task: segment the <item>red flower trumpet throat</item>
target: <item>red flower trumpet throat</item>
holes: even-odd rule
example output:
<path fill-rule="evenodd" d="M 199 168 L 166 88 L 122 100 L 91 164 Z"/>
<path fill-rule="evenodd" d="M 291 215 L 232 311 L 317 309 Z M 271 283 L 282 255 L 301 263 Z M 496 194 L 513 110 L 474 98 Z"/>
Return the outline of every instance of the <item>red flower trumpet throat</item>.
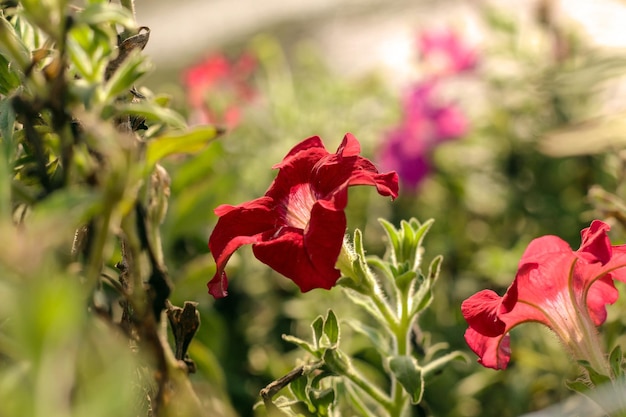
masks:
<path fill-rule="evenodd" d="M 348 197 L 348 187 L 355 185 L 374 185 L 380 195 L 396 198 L 398 194 L 398 177 L 395 172 L 379 173 L 369 160 L 360 156 L 360 144 L 352 134 L 347 133 L 335 154 L 328 153 L 319 137 L 311 137 L 296 145 L 275 168 L 280 169 L 277 176 L 263 197 L 236 206 L 222 205 L 214 210 L 220 218 L 209 240 L 209 247 L 216 261 L 216 274 L 208 284 L 209 293 L 218 299 L 227 295 L 228 280 L 224 269 L 231 255 L 242 245 L 251 244 L 256 258 L 296 283 L 303 292 L 318 288 L 328 289 L 334 286 L 341 273 L 334 267 L 340 252 L 346 228 L 345 209 Z"/>

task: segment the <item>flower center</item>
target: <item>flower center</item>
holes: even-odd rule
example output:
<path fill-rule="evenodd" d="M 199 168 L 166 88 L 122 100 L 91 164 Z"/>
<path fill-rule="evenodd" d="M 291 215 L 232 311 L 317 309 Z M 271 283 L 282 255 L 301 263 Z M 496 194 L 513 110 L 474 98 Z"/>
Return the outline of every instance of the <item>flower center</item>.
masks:
<path fill-rule="evenodd" d="M 286 200 L 285 209 L 285 220 L 288 225 L 296 228 L 305 229 L 309 222 L 312 208 L 316 201 L 310 186 L 307 182 L 303 184 L 298 184 L 292 188 Z"/>

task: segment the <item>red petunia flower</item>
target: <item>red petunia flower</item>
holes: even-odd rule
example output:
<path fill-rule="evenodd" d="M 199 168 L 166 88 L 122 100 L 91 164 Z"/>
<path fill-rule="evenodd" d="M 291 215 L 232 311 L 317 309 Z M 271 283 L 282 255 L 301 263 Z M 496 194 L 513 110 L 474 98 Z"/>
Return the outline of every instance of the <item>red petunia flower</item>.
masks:
<path fill-rule="evenodd" d="M 374 185 L 380 195 L 396 198 L 398 194 L 398 178 L 395 172 L 379 173 L 370 161 L 360 156 L 360 145 L 354 135 L 347 133 L 335 154 L 328 153 L 319 137 L 310 137 L 294 147 L 275 168 L 280 169 L 277 176 L 263 197 L 237 206 L 223 205 L 214 210 L 220 218 L 209 240 L 209 247 L 216 261 L 216 274 L 208 284 L 209 293 L 217 298 L 226 296 L 228 281 L 224 269 L 229 259 L 236 249 L 245 244 L 252 244 L 255 257 L 275 270 L 295 282 L 303 292 L 316 288 L 330 289 L 341 276 L 335 265 L 341 249 L 346 228 L 345 208 L 347 204 L 348 187 L 355 185 Z"/>
<path fill-rule="evenodd" d="M 509 330 L 522 323 L 532 321 L 546 325 L 558 336 L 571 355 L 578 360 L 586 360 L 598 371 L 606 370 L 604 356 L 598 340 L 597 329 L 606 319 L 606 305 L 617 301 L 618 293 L 614 285 L 614 279 L 626 282 L 626 245 L 611 246 L 607 233 L 610 228 L 606 223 L 596 220 L 581 232 L 582 242 L 579 250 L 573 251 L 566 242 L 555 236 L 544 236 L 532 241 L 527 248 L 520 262 L 516 278 L 502 298 L 490 290 L 483 290 L 462 302 L 462 313 L 469 325 L 465 335 L 466 342 L 479 357 L 479 361 L 483 366 L 495 369 L 505 369 L 510 359 Z"/>
<path fill-rule="evenodd" d="M 226 56 L 219 54 L 212 55 L 184 71 L 182 79 L 187 91 L 187 97 L 192 113 L 192 121 L 198 123 L 224 124 L 230 128 L 236 127 L 241 118 L 241 107 L 253 99 L 255 93 L 250 80 L 257 66 L 256 60 L 252 55 L 244 53 L 237 60 L 229 60 Z"/>

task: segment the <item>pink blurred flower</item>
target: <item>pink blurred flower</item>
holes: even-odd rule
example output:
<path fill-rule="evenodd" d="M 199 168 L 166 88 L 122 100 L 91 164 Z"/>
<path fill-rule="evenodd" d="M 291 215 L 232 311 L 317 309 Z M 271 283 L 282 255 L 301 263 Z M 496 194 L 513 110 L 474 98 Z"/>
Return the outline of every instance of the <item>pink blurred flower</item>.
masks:
<path fill-rule="evenodd" d="M 415 189 L 422 181 L 430 171 L 430 155 L 436 146 L 445 141 L 456 139 L 465 135 L 468 129 L 468 122 L 464 114 L 456 105 L 449 103 L 441 103 L 436 96 L 436 82 L 432 80 L 414 85 L 409 91 L 403 102 L 403 117 L 400 124 L 388 133 L 379 152 L 379 159 L 381 167 L 386 170 L 395 170 L 398 174 L 403 185 L 410 189 Z"/>
<path fill-rule="evenodd" d="M 589 227 L 581 231 L 582 242 L 579 250 L 573 251 L 566 242 L 555 236 L 543 236 L 532 241 L 522 256 L 515 279 L 502 298 L 490 290 L 480 291 L 463 302 L 461 310 L 469 326 L 465 334 L 465 339 L 472 350 L 477 354 L 482 365 L 494 369 L 506 369 L 510 359 L 510 330 L 524 322 L 538 322 L 550 328 L 559 338 L 574 359 L 588 361 L 595 370 L 602 373 L 607 371 L 606 359 L 599 342 L 596 328 L 607 319 L 606 305 L 614 303 L 619 296 L 613 280 L 626 281 L 626 245 L 612 246 L 607 235 L 609 226 L 605 223 L 595 219 Z"/>
<path fill-rule="evenodd" d="M 447 28 L 448 29 L 430 30 L 421 32 L 418 38 L 418 47 L 424 61 L 436 75 L 446 75 L 469 71 L 475 68 L 478 60 L 476 50 L 466 44 L 454 30 Z"/>
<path fill-rule="evenodd" d="M 233 128 L 240 122 L 242 105 L 250 101 L 255 96 L 255 91 L 249 81 L 256 67 L 256 60 L 251 54 L 242 54 L 237 60 L 231 61 L 221 54 L 216 54 L 208 57 L 202 61 L 183 72 L 183 82 L 187 90 L 187 99 L 192 112 L 192 122 L 205 124 L 219 124 L 224 125 L 228 128 Z"/>

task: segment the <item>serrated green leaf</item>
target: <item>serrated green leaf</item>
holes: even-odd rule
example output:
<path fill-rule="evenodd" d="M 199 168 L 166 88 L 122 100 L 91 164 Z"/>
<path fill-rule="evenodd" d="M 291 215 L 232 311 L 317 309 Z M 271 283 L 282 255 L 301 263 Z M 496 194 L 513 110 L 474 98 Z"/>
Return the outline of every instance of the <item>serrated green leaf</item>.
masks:
<path fill-rule="evenodd" d="M 174 154 L 191 154 L 196 153 L 202 150 L 213 140 L 218 137 L 221 132 L 215 126 L 197 126 L 192 129 L 185 132 L 170 132 L 151 140 L 147 143 L 146 156 L 146 161 L 148 166 L 152 166 L 164 158 Z"/>
<path fill-rule="evenodd" d="M 323 329 L 323 333 L 327 336 L 330 343 L 330 347 L 337 347 L 339 340 L 339 329 L 338 322 L 336 316 L 333 311 L 334 310 L 329 309 L 327 315 L 326 320 L 325 318 Z"/>
<path fill-rule="evenodd" d="M 119 114 L 141 116 L 145 117 L 148 121 L 159 122 L 174 128 L 178 128 L 182 129 L 186 127 L 186 123 L 182 116 L 172 109 L 161 107 L 152 103 L 143 102 L 141 103 L 126 103 L 120 104 L 115 108 Z"/>
<path fill-rule="evenodd" d="M 418 367 L 416 361 L 411 356 L 404 355 L 393 357 L 389 360 L 389 368 L 398 382 L 399 382 L 410 397 L 413 404 L 416 404 L 420 402 L 424 391 L 424 382 L 421 369 Z"/>

